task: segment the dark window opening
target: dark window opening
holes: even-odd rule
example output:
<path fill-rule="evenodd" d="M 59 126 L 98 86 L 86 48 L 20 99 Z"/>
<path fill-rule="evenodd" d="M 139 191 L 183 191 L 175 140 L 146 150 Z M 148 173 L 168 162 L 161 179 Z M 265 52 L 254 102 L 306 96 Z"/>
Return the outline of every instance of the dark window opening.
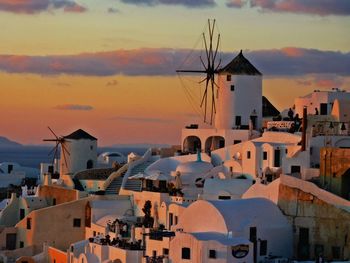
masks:
<path fill-rule="evenodd" d="M 251 152 L 249 151 L 247 151 L 247 159 L 250 159 L 251 157 Z"/>
<path fill-rule="evenodd" d="M 238 144 L 242 142 L 241 140 L 235 140 L 234 139 L 233 144 Z"/>
<path fill-rule="evenodd" d="M 281 166 L 280 159 L 281 156 L 280 151 L 279 149 L 275 149 L 274 152 L 274 167 L 279 167 Z"/>
<path fill-rule="evenodd" d="M 235 89 L 235 85 L 231 85 L 231 91 L 234 91 Z"/>
<path fill-rule="evenodd" d="M 190 248 L 186 247 L 183 247 L 182 250 L 182 259 L 191 259 L 191 253 Z"/>
<path fill-rule="evenodd" d="M 236 116 L 235 119 L 235 124 L 236 126 L 240 126 L 241 124 L 241 116 Z"/>
<path fill-rule="evenodd" d="M 226 77 L 227 81 L 231 81 L 231 75 L 227 75 Z"/>
<path fill-rule="evenodd" d="M 10 164 L 8 166 L 8 173 L 11 173 L 13 170 L 13 166 L 14 165 Z"/>
<path fill-rule="evenodd" d="M 341 255 L 341 248 L 337 246 L 333 246 L 332 249 L 332 255 L 333 259 L 340 259 Z"/>
<path fill-rule="evenodd" d="M 209 250 L 209 258 L 216 258 L 216 250 Z"/>
<path fill-rule="evenodd" d="M 267 160 L 267 152 L 265 150 L 263 153 L 263 160 Z"/>
<path fill-rule="evenodd" d="M 260 256 L 268 255 L 267 254 L 267 240 L 261 240 L 260 243 Z"/>
<path fill-rule="evenodd" d="M 163 255 L 169 255 L 169 249 L 165 248 L 163 248 Z"/>
<path fill-rule="evenodd" d="M 22 220 L 25 216 L 25 209 L 22 209 L 21 207 L 20 212 L 20 220 Z"/>
<path fill-rule="evenodd" d="M 292 165 L 291 168 L 291 174 L 299 173 L 300 175 L 301 167 L 299 166 Z"/>
<path fill-rule="evenodd" d="M 93 168 L 93 161 L 92 160 L 88 160 L 87 163 L 86 168 L 89 169 Z"/>
<path fill-rule="evenodd" d="M 179 224 L 178 223 L 178 216 L 175 216 L 175 225 Z"/>
<path fill-rule="evenodd" d="M 218 196 L 218 199 L 221 200 L 230 200 L 231 198 L 231 196 Z"/>
<path fill-rule="evenodd" d="M 169 226 L 172 226 L 173 224 L 173 213 L 169 213 Z"/>
<path fill-rule="evenodd" d="M 56 198 L 53 198 L 53 205 L 56 205 Z"/>
<path fill-rule="evenodd" d="M 73 227 L 80 227 L 81 225 L 81 219 L 79 218 L 74 218 L 73 221 Z"/>
<path fill-rule="evenodd" d="M 19 247 L 22 248 L 24 247 L 24 242 L 22 241 L 19 242 Z"/>
<path fill-rule="evenodd" d="M 323 255 L 324 251 L 324 246 L 322 245 L 316 244 L 314 249 L 314 253 L 316 257 L 318 257 L 322 255 Z"/>
<path fill-rule="evenodd" d="M 49 165 L 48 168 L 48 173 L 52 175 L 54 172 L 54 167 L 51 165 Z"/>
<path fill-rule="evenodd" d="M 29 231 L 31 228 L 31 218 L 27 218 L 27 221 L 26 226 Z"/>
<path fill-rule="evenodd" d="M 327 115 L 328 113 L 328 104 L 326 103 L 321 103 L 320 106 L 320 115 Z"/>

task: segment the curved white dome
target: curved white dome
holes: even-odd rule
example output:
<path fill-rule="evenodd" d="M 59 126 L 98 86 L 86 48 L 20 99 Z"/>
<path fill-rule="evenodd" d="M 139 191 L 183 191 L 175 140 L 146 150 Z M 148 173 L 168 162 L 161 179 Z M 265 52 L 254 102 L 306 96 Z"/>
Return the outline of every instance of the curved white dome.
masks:
<path fill-rule="evenodd" d="M 193 161 L 191 162 L 187 162 L 179 164 L 176 169 L 176 172 L 180 172 L 182 174 L 190 174 L 188 173 L 195 174 L 201 174 L 209 172 L 213 167 L 213 165 L 212 164 L 208 162 L 198 161 Z"/>

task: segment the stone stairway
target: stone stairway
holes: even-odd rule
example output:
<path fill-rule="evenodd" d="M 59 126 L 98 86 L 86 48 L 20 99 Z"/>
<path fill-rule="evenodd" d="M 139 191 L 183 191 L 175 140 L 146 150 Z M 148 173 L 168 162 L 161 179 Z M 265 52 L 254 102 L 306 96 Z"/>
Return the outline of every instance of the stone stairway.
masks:
<path fill-rule="evenodd" d="M 125 170 L 125 172 L 121 174 L 122 175 L 114 179 L 106 189 L 105 191 L 105 195 L 107 195 L 118 194 L 121 187 L 124 175 L 126 172 Z"/>
<path fill-rule="evenodd" d="M 105 191 L 105 195 L 118 194 L 122 184 L 123 178 L 126 173 L 126 170 L 122 175 L 112 181 Z M 127 180 L 125 187 L 126 190 L 136 191 L 140 192 L 142 189 L 142 184 L 141 180 Z M 136 166 L 130 171 L 130 175 L 128 176 L 132 176 L 139 173 L 143 173 L 146 168 L 153 162 L 149 161 L 148 161 Z"/>

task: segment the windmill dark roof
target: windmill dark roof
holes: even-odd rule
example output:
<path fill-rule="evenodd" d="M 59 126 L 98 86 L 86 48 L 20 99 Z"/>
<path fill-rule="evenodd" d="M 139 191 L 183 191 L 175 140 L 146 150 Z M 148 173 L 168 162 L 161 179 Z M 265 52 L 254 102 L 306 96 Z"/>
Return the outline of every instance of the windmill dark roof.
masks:
<path fill-rule="evenodd" d="M 219 70 L 219 73 L 228 73 L 234 75 L 261 75 L 263 74 L 259 72 L 259 70 L 254 67 L 243 55 L 242 50 L 241 50 L 239 54 L 229 63 L 224 67 Z"/>
<path fill-rule="evenodd" d="M 275 117 L 279 115 L 280 113 L 273 105 L 265 96 L 262 97 L 263 113 L 263 117 Z"/>
<path fill-rule="evenodd" d="M 79 129 L 74 132 L 66 136 L 63 137 L 66 139 L 71 139 L 76 140 L 83 139 L 96 140 L 98 139 L 94 137 L 89 134 L 83 130 L 81 129 Z"/>

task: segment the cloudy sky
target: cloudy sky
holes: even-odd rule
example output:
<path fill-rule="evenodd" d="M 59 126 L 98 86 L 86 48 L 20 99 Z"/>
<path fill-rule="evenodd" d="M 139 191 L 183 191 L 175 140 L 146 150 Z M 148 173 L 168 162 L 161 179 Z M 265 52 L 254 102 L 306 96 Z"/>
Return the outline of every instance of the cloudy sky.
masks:
<path fill-rule="evenodd" d="M 176 75 L 175 71 L 186 63 L 192 67 L 200 67 L 199 56 L 203 47 L 200 36 L 206 29 L 207 18 L 217 20 L 216 30 L 221 34 L 220 52 L 224 65 L 242 49 L 246 57 L 264 74 L 263 93 L 280 109 L 293 105 L 293 97 L 304 95 L 315 89 L 325 89 L 338 88 L 350 90 L 350 1 L 346 0 L 142 0 L 25 0 L 0 0 L 0 94 L 1 100 L 0 109 L 2 120 L 0 135 L 27 144 L 37 144 L 50 135 L 46 127 L 50 126 L 59 134 L 65 135 L 77 128 L 82 128 L 99 138 L 99 145 L 130 143 L 180 143 L 181 128 L 190 123 L 201 123 L 197 101 L 203 88 L 198 83 L 201 77 Z"/>

